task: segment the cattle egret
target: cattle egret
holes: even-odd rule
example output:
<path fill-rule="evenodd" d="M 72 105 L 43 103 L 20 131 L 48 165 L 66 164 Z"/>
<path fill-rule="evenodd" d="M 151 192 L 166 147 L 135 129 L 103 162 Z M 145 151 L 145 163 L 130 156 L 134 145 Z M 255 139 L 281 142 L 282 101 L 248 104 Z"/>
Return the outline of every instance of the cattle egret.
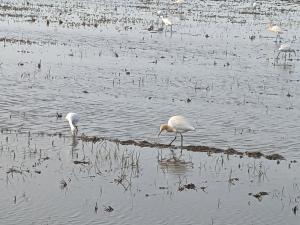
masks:
<path fill-rule="evenodd" d="M 277 34 L 276 39 L 276 43 L 279 37 L 280 40 L 280 34 L 282 34 L 282 30 L 281 27 L 280 27 L 277 25 L 272 25 L 270 22 L 268 29 L 268 31 L 272 32 Z"/>
<path fill-rule="evenodd" d="M 281 53 L 284 54 L 285 60 L 286 62 L 286 54 L 289 53 L 289 57 L 290 59 L 290 54 L 293 53 L 294 53 L 296 57 L 296 52 L 295 50 L 291 48 L 290 44 L 286 43 L 284 44 L 283 44 L 279 47 L 278 52 L 279 50 L 277 57 L 278 60 L 279 56 Z"/>
<path fill-rule="evenodd" d="M 72 135 L 75 136 L 77 134 L 78 130 L 77 123 L 78 123 L 80 118 L 78 114 L 77 113 L 73 113 L 71 112 L 67 114 L 65 118 L 69 123 Z"/>
<path fill-rule="evenodd" d="M 195 129 L 194 127 L 190 125 L 190 124 L 186 119 L 185 117 L 181 116 L 173 116 L 168 120 L 168 124 L 162 124 L 160 127 L 160 131 L 158 135 L 159 136 L 164 130 L 167 132 L 173 132 L 175 133 L 175 137 L 171 142 L 169 145 L 170 145 L 176 140 L 177 136 L 177 134 L 180 134 L 181 136 L 181 148 L 183 145 L 183 137 L 182 133 L 184 133 L 190 131 L 194 131 Z"/>

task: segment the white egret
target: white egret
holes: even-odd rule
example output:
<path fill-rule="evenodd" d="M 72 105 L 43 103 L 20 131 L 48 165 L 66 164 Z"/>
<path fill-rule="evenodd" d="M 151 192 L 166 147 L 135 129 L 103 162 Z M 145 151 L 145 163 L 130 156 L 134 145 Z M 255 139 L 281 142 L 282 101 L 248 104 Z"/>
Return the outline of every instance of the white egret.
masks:
<path fill-rule="evenodd" d="M 268 31 L 275 33 L 276 33 L 277 37 L 276 35 L 276 43 L 277 41 L 278 37 L 280 40 L 280 34 L 282 34 L 282 30 L 280 26 L 276 25 L 272 25 L 272 23 L 270 23 L 268 27 Z"/>
<path fill-rule="evenodd" d="M 160 10 L 159 10 L 156 12 L 157 16 L 162 16 L 163 14 L 164 13 Z"/>
<path fill-rule="evenodd" d="M 77 113 L 73 113 L 71 112 L 67 114 L 65 118 L 69 123 L 72 135 L 75 136 L 77 134 L 78 130 L 77 123 L 79 122 L 80 118 L 78 114 Z"/>
<path fill-rule="evenodd" d="M 166 18 L 162 16 L 160 16 L 162 21 L 164 24 L 167 30 L 167 26 L 170 26 L 171 28 L 171 34 L 172 32 L 172 22 L 168 19 L 170 18 Z"/>
<path fill-rule="evenodd" d="M 296 52 L 295 50 L 291 48 L 290 44 L 286 43 L 285 44 L 281 44 L 278 50 L 277 60 L 279 57 L 279 56 L 281 53 L 284 54 L 285 60 L 286 62 L 286 54 L 289 53 L 289 57 L 290 57 L 290 54 L 293 53 L 294 53 L 296 57 Z"/>
<path fill-rule="evenodd" d="M 182 5 L 186 2 L 183 0 L 176 0 L 172 3 L 175 4 L 177 4 L 178 8 L 180 5 L 181 12 L 182 14 Z"/>
<path fill-rule="evenodd" d="M 163 14 L 164 13 L 160 10 L 159 9 L 156 13 L 156 14 L 158 17 L 157 16 L 157 20 L 156 23 L 158 27 L 160 23 L 160 18 Z"/>
<path fill-rule="evenodd" d="M 174 3 L 177 4 L 182 4 L 186 1 L 182 0 L 175 0 Z"/>
<path fill-rule="evenodd" d="M 258 7 L 258 3 L 254 0 L 252 0 L 251 3 L 251 5 L 254 10 Z"/>
<path fill-rule="evenodd" d="M 158 135 L 159 136 L 164 130 L 167 132 L 173 132 L 175 133 L 175 137 L 171 142 L 169 145 L 170 145 L 176 140 L 177 136 L 177 134 L 180 134 L 181 136 L 181 148 L 183 145 L 183 137 L 182 133 L 184 133 L 190 131 L 194 131 L 195 129 L 194 127 L 190 125 L 190 124 L 186 119 L 185 117 L 181 116 L 173 116 L 168 120 L 168 124 L 162 124 L 160 127 L 160 131 Z"/>

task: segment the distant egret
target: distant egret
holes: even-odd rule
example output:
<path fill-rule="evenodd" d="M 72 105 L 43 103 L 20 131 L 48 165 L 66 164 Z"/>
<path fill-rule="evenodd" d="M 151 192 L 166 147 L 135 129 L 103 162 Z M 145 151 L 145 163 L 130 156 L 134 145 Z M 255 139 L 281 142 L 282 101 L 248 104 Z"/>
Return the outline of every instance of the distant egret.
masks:
<path fill-rule="evenodd" d="M 290 59 L 290 54 L 293 53 L 294 53 L 296 57 L 296 52 L 295 50 L 291 48 L 290 44 L 286 43 L 285 44 L 281 44 L 278 50 L 279 51 L 277 57 L 278 60 L 279 56 L 281 53 L 284 54 L 285 60 L 286 62 L 286 54 L 289 53 L 289 57 Z"/>
<path fill-rule="evenodd" d="M 160 10 L 159 9 L 156 13 L 156 14 L 158 17 L 157 16 L 157 21 L 156 22 L 159 27 L 160 21 L 160 17 L 163 16 L 163 12 Z"/>
<path fill-rule="evenodd" d="M 182 5 L 186 2 L 183 0 L 176 0 L 172 3 L 175 4 L 177 4 L 178 8 L 180 5 L 181 13 L 182 11 Z"/>
<path fill-rule="evenodd" d="M 166 18 L 162 16 L 160 16 L 162 21 L 164 24 L 167 30 L 167 26 L 170 26 L 171 28 L 171 34 L 172 32 L 172 22 L 168 19 L 170 18 Z"/>
<path fill-rule="evenodd" d="M 182 0 L 175 0 L 174 3 L 177 4 L 182 4 L 186 1 Z"/>
<path fill-rule="evenodd" d="M 257 2 L 254 0 L 252 0 L 251 3 L 252 8 L 255 10 L 258 6 Z"/>
<path fill-rule="evenodd" d="M 185 117 L 181 116 L 173 116 L 168 120 L 168 124 L 162 124 L 160 127 L 160 131 L 158 135 L 159 136 L 164 130 L 167 132 L 171 132 L 175 133 L 175 137 L 171 142 L 169 145 L 170 145 L 176 140 L 177 136 L 177 134 L 180 134 L 181 136 L 181 148 L 183 145 L 183 137 L 182 133 L 184 133 L 190 131 L 194 131 L 195 129 L 194 127 L 190 125 L 190 124 L 186 119 Z"/>
<path fill-rule="evenodd" d="M 73 135 L 75 136 L 77 134 L 78 130 L 77 123 L 79 122 L 80 118 L 78 114 L 77 113 L 73 113 L 71 112 L 67 114 L 65 118 L 69 123 L 72 134 Z"/>
<path fill-rule="evenodd" d="M 276 43 L 277 41 L 278 37 L 280 40 L 280 34 L 282 34 L 282 30 L 280 26 L 276 25 L 272 25 L 271 22 L 268 27 L 268 31 L 275 33 L 276 33 L 277 37 L 276 35 Z"/>
<path fill-rule="evenodd" d="M 164 13 L 160 10 L 159 10 L 156 12 L 157 16 L 162 16 L 163 14 Z"/>

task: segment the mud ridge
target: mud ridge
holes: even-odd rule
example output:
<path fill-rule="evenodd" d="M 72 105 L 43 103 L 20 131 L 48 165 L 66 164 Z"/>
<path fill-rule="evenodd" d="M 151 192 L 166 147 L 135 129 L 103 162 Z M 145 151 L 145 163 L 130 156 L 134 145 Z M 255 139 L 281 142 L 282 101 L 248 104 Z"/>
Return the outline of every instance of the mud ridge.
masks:
<path fill-rule="evenodd" d="M 205 152 L 209 154 L 216 153 L 223 153 L 229 155 L 237 155 L 241 157 L 246 156 L 252 158 L 261 158 L 263 157 L 269 160 L 285 160 L 285 159 L 282 155 L 278 154 L 273 154 L 267 155 L 262 153 L 258 151 L 252 152 L 244 152 L 236 150 L 232 148 L 224 149 L 206 146 L 201 146 L 189 145 L 187 146 L 183 146 L 182 149 L 184 149 L 188 151 L 199 152 Z M 152 143 L 145 140 L 140 141 L 134 140 L 127 140 L 111 139 L 102 137 L 92 136 L 87 136 L 83 134 L 77 138 L 84 142 L 92 142 L 94 143 L 104 141 L 109 141 L 117 143 L 123 145 L 130 145 L 137 146 L 143 148 L 143 147 L 158 148 L 165 149 L 163 148 L 175 149 L 179 149 L 182 147 L 178 146 L 170 145 L 158 143 Z"/>

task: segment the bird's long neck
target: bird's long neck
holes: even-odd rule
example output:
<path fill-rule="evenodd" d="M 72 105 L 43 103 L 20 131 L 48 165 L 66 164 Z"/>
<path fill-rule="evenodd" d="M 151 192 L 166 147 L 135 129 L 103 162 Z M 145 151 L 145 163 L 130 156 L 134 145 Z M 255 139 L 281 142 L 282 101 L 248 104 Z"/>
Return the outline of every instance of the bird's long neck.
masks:
<path fill-rule="evenodd" d="M 71 129 L 71 131 L 74 135 L 74 133 L 76 129 L 76 128 L 73 124 L 71 120 L 69 120 L 69 124 Z"/>

